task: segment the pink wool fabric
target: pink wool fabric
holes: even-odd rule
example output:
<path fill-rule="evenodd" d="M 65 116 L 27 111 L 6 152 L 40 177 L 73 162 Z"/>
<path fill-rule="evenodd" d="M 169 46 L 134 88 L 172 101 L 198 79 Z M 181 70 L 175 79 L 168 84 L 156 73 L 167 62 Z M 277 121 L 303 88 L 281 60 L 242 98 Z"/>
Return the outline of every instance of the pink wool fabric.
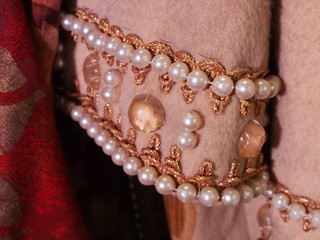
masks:
<path fill-rule="evenodd" d="M 78 0 L 78 6 L 92 10 L 101 18 L 107 17 L 112 25 L 117 25 L 124 29 L 125 34 L 132 33 L 137 34 L 146 43 L 154 41 L 164 41 L 169 43 L 173 50 L 185 50 L 199 60 L 209 57 L 219 61 L 229 70 L 239 67 L 250 67 L 254 69 L 268 69 L 271 16 L 272 7 L 277 8 L 279 20 L 277 27 L 279 36 L 278 57 L 279 73 L 286 85 L 284 93 L 277 102 L 277 111 L 275 116 L 270 116 L 272 120 L 277 119 L 274 129 L 274 170 L 278 179 L 297 193 L 320 199 L 320 192 L 315 192 L 317 175 L 315 168 L 320 151 L 320 143 L 316 142 L 320 132 L 320 127 L 315 124 L 320 115 L 318 108 L 319 101 L 316 97 L 320 89 L 315 83 L 320 74 L 316 65 L 320 62 L 319 45 L 320 33 L 316 19 L 320 20 L 318 12 L 320 3 L 316 0 L 312 0 L 302 4 L 299 0 L 284 0 L 277 4 L 273 4 L 269 1 L 243 0 L 219 0 L 209 1 L 203 0 L 177 1 L 165 0 L 158 1 L 144 0 L 110 0 L 98 1 Z M 163 95 L 160 91 L 156 75 L 151 71 L 142 85 L 138 86 L 134 84 L 133 75 L 130 69 L 125 76 L 121 90 L 121 97 L 118 103 L 114 104 L 114 116 L 120 113 L 123 118 L 123 130 L 125 134 L 131 126 L 128 120 L 127 111 L 133 97 L 141 93 L 151 93 L 161 101 L 166 111 L 166 121 L 163 127 L 157 131 L 161 136 L 162 141 L 161 146 L 162 157 L 168 156 L 170 147 L 175 144 L 178 135 L 182 129 L 181 122 L 182 114 L 190 110 L 196 110 L 203 114 L 205 121 L 204 127 L 197 131 L 200 137 L 199 144 L 195 149 L 182 151 L 182 167 L 185 175 L 192 176 L 197 173 L 200 164 L 206 159 L 215 163 L 218 181 L 224 178 L 230 167 L 230 163 L 236 156 L 236 143 L 246 123 L 255 116 L 250 116 L 244 119 L 240 117 L 238 101 L 234 98 L 224 114 L 217 116 L 212 112 L 208 91 L 199 92 L 192 104 L 188 105 L 183 101 L 180 87 L 176 83 L 168 95 Z M 209 209 L 197 205 L 193 235 L 187 239 L 203 240 L 210 239 L 258 239 L 259 229 L 256 219 L 257 209 L 266 202 L 264 198 L 260 197 L 247 204 L 232 208 L 220 205 Z M 273 240 L 294 239 L 320 239 L 320 230 L 310 234 L 302 232 L 300 223 L 282 223 L 278 212 L 274 211 L 273 217 L 274 227 Z M 78 78 L 80 82 L 81 91 L 85 93 L 85 87 L 82 71 L 83 62 L 89 52 L 84 44 L 77 44 L 75 55 Z M 146 146 L 149 138 L 155 133 L 145 134 L 139 133 L 136 144 L 138 150 Z M 102 73 L 109 68 L 101 61 Z M 102 113 L 102 100 L 98 110 Z M 173 234 L 172 239 L 181 239 Z M 257 119 L 262 121 L 264 113 Z"/>

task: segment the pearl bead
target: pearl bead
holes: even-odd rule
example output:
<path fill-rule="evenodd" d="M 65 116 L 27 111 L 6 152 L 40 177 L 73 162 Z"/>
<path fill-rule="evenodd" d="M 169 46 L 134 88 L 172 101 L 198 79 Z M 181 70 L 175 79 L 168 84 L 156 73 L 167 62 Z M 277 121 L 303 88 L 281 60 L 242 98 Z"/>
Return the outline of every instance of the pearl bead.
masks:
<path fill-rule="evenodd" d="M 240 194 L 238 190 L 232 187 L 230 187 L 225 189 L 224 189 L 222 193 L 222 202 L 227 206 L 233 206 L 237 205 L 240 201 Z"/>
<path fill-rule="evenodd" d="M 73 107 L 71 111 L 71 118 L 75 121 L 79 121 L 82 117 L 84 113 L 84 110 L 82 106 L 76 105 L 78 106 Z"/>
<path fill-rule="evenodd" d="M 254 193 L 253 189 L 249 186 L 245 184 L 240 185 L 238 188 L 237 188 L 240 194 L 241 201 L 242 203 L 246 203 L 250 201 L 254 197 Z"/>
<path fill-rule="evenodd" d="M 98 50 L 100 51 L 104 51 L 105 49 L 107 38 L 108 37 L 104 34 L 97 34 L 95 37 L 93 44 L 93 47 Z"/>
<path fill-rule="evenodd" d="M 163 54 L 159 54 L 155 56 L 154 56 L 151 63 L 152 69 L 155 73 L 159 74 L 163 74 L 168 72 L 169 66 L 170 66 L 172 62 L 170 58 L 167 55 Z"/>
<path fill-rule="evenodd" d="M 250 180 L 248 183 L 249 186 L 253 189 L 254 197 L 256 197 L 260 195 L 263 191 L 263 187 L 260 181 L 258 180 Z"/>
<path fill-rule="evenodd" d="M 272 205 L 277 209 L 282 210 L 286 208 L 289 204 L 289 198 L 286 194 L 282 193 L 278 193 L 274 195 L 272 199 Z"/>
<path fill-rule="evenodd" d="M 76 34 L 77 34 L 81 33 L 81 29 L 84 22 L 82 19 L 76 18 L 75 18 L 72 23 L 71 27 L 71 31 L 75 33 Z"/>
<path fill-rule="evenodd" d="M 177 143 L 180 148 L 185 149 L 191 149 L 195 147 L 197 143 L 197 137 L 195 133 L 191 132 L 184 131 L 179 135 L 178 139 L 178 143 Z"/>
<path fill-rule="evenodd" d="M 62 19 L 62 20 L 61 24 L 64 29 L 68 31 L 70 31 L 72 26 L 73 22 L 76 18 L 75 16 L 71 14 L 69 14 L 65 15 Z"/>
<path fill-rule="evenodd" d="M 320 226 L 320 209 L 317 209 L 313 210 L 310 214 L 310 221 L 313 226 L 317 228 L 319 228 Z"/>
<path fill-rule="evenodd" d="M 90 126 L 87 128 L 87 133 L 89 137 L 94 138 L 98 132 L 99 128 L 99 125 L 95 122 L 91 122 Z"/>
<path fill-rule="evenodd" d="M 237 149 L 238 156 L 241 158 L 252 158 L 257 156 L 261 150 L 262 147 L 265 142 L 266 135 L 265 132 L 264 128 L 260 125 L 258 121 L 254 120 L 250 120 L 247 124 L 245 128 L 241 134 L 238 142 Z"/>
<path fill-rule="evenodd" d="M 168 71 L 169 76 L 173 81 L 178 82 L 183 82 L 187 77 L 189 73 L 189 68 L 185 63 L 181 62 L 176 62 L 172 64 L 171 64 Z"/>
<path fill-rule="evenodd" d="M 177 196 L 180 201 L 185 202 L 190 202 L 196 199 L 197 195 L 197 191 L 194 185 L 190 183 L 182 183 L 182 184 L 178 186 L 177 191 Z"/>
<path fill-rule="evenodd" d="M 121 62 L 125 63 L 130 62 L 132 55 L 132 51 L 133 53 L 134 49 L 132 45 L 127 43 L 121 43 L 118 47 L 115 54 L 117 59 Z"/>
<path fill-rule="evenodd" d="M 279 77 L 275 75 L 271 75 L 267 77 L 266 76 L 266 80 L 269 82 L 271 90 L 269 97 L 269 98 L 273 98 L 274 97 L 280 92 L 281 88 L 281 81 L 280 77 Z"/>
<path fill-rule="evenodd" d="M 255 85 L 253 81 L 249 79 L 241 79 L 236 82 L 235 90 L 236 96 L 240 98 L 245 100 L 250 98 L 254 96 L 255 92 Z"/>
<path fill-rule="evenodd" d="M 269 82 L 267 80 L 263 79 L 258 79 L 256 80 L 255 81 L 255 85 L 256 89 L 255 98 L 258 99 L 264 99 L 268 98 L 271 92 L 271 88 Z"/>
<path fill-rule="evenodd" d="M 195 111 L 189 111 L 183 115 L 182 122 L 183 128 L 188 131 L 194 131 L 199 129 L 202 123 L 202 119 L 199 113 Z"/>
<path fill-rule="evenodd" d="M 205 72 L 201 70 L 193 70 L 192 73 L 191 71 L 187 77 L 187 82 L 189 86 L 192 90 L 199 91 L 204 89 L 207 87 L 209 80 L 209 79 Z"/>
<path fill-rule="evenodd" d="M 88 45 L 93 46 L 94 46 L 94 42 L 96 37 L 98 33 L 96 29 L 93 29 L 89 31 L 85 36 L 86 41 Z"/>
<path fill-rule="evenodd" d="M 109 37 L 108 39 L 107 37 L 106 46 L 106 50 L 108 54 L 115 55 L 116 52 L 118 47 L 122 42 L 118 37 Z"/>
<path fill-rule="evenodd" d="M 110 103 L 117 102 L 119 98 L 119 89 L 115 88 L 116 87 L 107 86 L 106 87 L 102 89 L 101 94 L 102 99 L 106 102 Z"/>
<path fill-rule="evenodd" d="M 217 190 L 214 188 L 209 186 L 207 187 L 206 187 L 201 190 L 199 198 L 200 198 L 200 203 L 205 206 L 208 207 L 210 207 L 218 203 L 219 199 L 219 194 Z"/>
<path fill-rule="evenodd" d="M 139 68 L 143 68 L 147 67 L 150 63 L 152 57 L 151 52 L 144 48 L 139 48 L 135 50 L 134 50 L 132 54 L 132 63 L 135 67 Z"/>
<path fill-rule="evenodd" d="M 260 226 L 264 231 L 265 232 L 272 230 L 271 213 L 269 204 L 265 204 L 258 210 L 257 219 Z"/>
<path fill-rule="evenodd" d="M 154 167 L 150 166 L 146 166 L 140 169 L 138 174 L 138 178 L 141 184 L 149 186 L 154 184 L 158 176 L 158 174 Z"/>
<path fill-rule="evenodd" d="M 98 146 L 102 146 L 106 141 L 109 136 L 110 138 L 110 136 L 109 132 L 103 131 L 105 130 L 100 129 L 97 133 L 94 140 L 95 140 L 95 142 Z"/>
<path fill-rule="evenodd" d="M 122 166 L 123 165 L 125 160 L 129 155 L 129 154 L 124 148 L 120 147 L 118 148 L 116 148 L 116 149 L 112 155 L 111 158 L 114 164 L 120 166 Z"/>
<path fill-rule="evenodd" d="M 123 167 L 124 172 L 129 175 L 132 176 L 137 175 L 142 166 L 143 166 L 141 160 L 136 157 L 128 157 L 125 161 Z"/>
<path fill-rule="evenodd" d="M 306 215 L 306 208 L 301 204 L 296 203 L 292 203 L 289 208 L 288 212 L 290 219 L 294 220 L 298 220 L 302 218 Z"/>
<path fill-rule="evenodd" d="M 268 198 L 272 198 L 272 197 L 274 194 L 275 188 L 274 183 L 270 182 L 267 182 L 267 184 L 266 188 L 263 192 L 262 194 L 266 197 Z"/>
<path fill-rule="evenodd" d="M 90 30 L 95 30 L 96 28 L 94 24 L 90 22 L 84 22 L 81 29 L 81 35 L 84 37 L 87 35 Z"/>
<path fill-rule="evenodd" d="M 86 113 L 84 113 L 79 121 L 80 126 L 84 129 L 87 129 L 90 125 L 92 120 L 90 115 Z"/>
<path fill-rule="evenodd" d="M 102 146 L 103 152 L 107 155 L 111 156 L 115 151 L 118 146 L 118 144 L 116 140 L 110 138 L 106 139 L 106 140 Z"/>
<path fill-rule="evenodd" d="M 112 70 L 108 70 L 103 76 L 103 80 L 105 84 L 111 86 L 115 87 L 119 85 L 122 81 L 122 79 L 123 77 L 121 72 L 117 69 L 110 69 Z"/>
<path fill-rule="evenodd" d="M 223 75 L 222 75 L 215 77 L 212 83 L 212 89 L 215 94 L 219 96 L 227 96 L 231 94 L 234 88 L 234 84 L 232 80 L 229 76 Z"/>
<path fill-rule="evenodd" d="M 135 130 L 141 131 L 146 133 L 150 132 L 155 131 L 160 128 L 161 128 L 165 120 L 165 110 L 162 105 L 159 99 L 150 94 L 139 94 L 133 98 L 128 110 L 128 115 L 129 121 Z"/>
<path fill-rule="evenodd" d="M 270 177 L 270 174 L 266 171 L 262 171 L 264 172 L 259 173 L 258 177 L 261 179 L 266 180 L 264 181 L 269 181 Z"/>
<path fill-rule="evenodd" d="M 176 185 L 172 177 L 168 175 L 163 175 L 159 177 L 158 177 L 155 183 L 156 190 L 161 194 L 164 195 L 168 195 L 172 193 L 175 188 Z"/>

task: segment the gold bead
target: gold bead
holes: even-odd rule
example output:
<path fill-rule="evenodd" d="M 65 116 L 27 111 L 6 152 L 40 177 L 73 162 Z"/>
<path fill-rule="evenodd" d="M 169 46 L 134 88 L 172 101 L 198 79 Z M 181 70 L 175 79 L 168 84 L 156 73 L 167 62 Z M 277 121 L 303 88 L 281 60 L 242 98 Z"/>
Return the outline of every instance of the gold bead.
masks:
<path fill-rule="evenodd" d="M 155 97 L 150 94 L 141 94 L 134 97 L 129 107 L 128 113 L 128 117 L 131 124 L 135 130 L 141 131 L 146 133 L 155 131 L 160 128 L 163 124 L 165 120 L 165 110 L 162 105 L 160 101 Z"/>
<path fill-rule="evenodd" d="M 248 123 L 246 127 L 242 133 L 238 142 L 238 144 L 237 149 L 239 157 L 244 158 L 252 158 L 258 155 L 262 147 L 265 142 L 265 130 L 257 121 L 253 120 Z"/>

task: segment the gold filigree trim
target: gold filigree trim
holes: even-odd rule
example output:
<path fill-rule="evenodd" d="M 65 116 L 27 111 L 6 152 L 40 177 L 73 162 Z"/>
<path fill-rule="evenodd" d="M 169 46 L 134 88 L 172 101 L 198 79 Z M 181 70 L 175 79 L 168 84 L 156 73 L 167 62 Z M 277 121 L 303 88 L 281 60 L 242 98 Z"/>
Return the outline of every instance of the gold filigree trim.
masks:
<path fill-rule="evenodd" d="M 124 34 L 121 28 L 115 25 L 111 26 L 107 19 L 99 19 L 95 13 L 89 13 L 83 9 L 77 9 L 76 16 L 86 21 L 95 23 L 100 31 L 109 35 L 120 38 L 122 41 L 133 45 L 135 49 L 142 47 L 147 49 L 154 55 L 161 54 L 165 54 L 172 58 L 175 61 L 180 61 L 186 63 L 191 70 L 200 69 L 206 73 L 211 81 L 217 76 L 224 74 L 230 76 L 235 83 L 242 78 L 248 78 L 252 80 L 259 78 L 262 78 L 269 72 L 265 70 L 254 71 L 248 68 L 237 68 L 230 71 L 226 71 L 225 67 L 217 61 L 211 60 L 204 60 L 196 62 L 195 58 L 185 51 L 173 51 L 170 46 L 162 42 L 156 41 L 145 44 L 141 38 L 134 34 Z M 240 113 L 243 118 L 254 112 L 255 115 L 259 115 L 262 111 L 267 101 L 256 100 L 254 97 L 248 100 L 244 100 L 240 99 Z M 210 87 L 210 92 L 209 96 L 212 102 L 212 109 L 215 114 L 222 114 L 231 101 L 232 99 L 231 95 L 227 97 L 219 97 L 214 94 Z M 188 86 L 187 82 L 182 82 L 181 87 L 183 100 L 188 104 L 190 104 L 195 100 L 195 96 L 197 92 L 193 90 Z M 158 77 L 160 84 L 160 89 L 163 94 L 168 94 L 175 83 L 165 74 L 163 74 Z M 133 66 L 132 69 L 136 85 L 142 85 L 146 76 L 150 71 L 150 67 L 139 69 Z M 111 66 L 114 62 L 114 57 L 103 52 L 102 55 L 107 64 Z M 117 60 L 116 65 L 121 69 L 123 73 L 127 73 L 127 63 L 122 63 Z M 74 40 L 78 40 L 78 37 L 72 33 Z M 88 46 L 90 50 L 94 50 L 92 48 Z"/>
<path fill-rule="evenodd" d="M 231 165 L 228 177 L 220 183 L 216 183 L 217 178 L 214 173 L 215 167 L 214 163 L 208 160 L 204 160 L 199 167 L 198 174 L 188 178 L 183 174 L 180 161 L 181 161 L 182 151 L 177 145 L 173 145 L 170 149 L 169 156 L 165 157 L 163 164 L 161 161 L 161 154 L 160 150 L 161 142 L 160 135 L 156 134 L 150 137 L 148 145 L 140 150 L 140 154 L 137 150 L 135 145 L 136 137 L 136 132 L 133 128 L 129 129 L 125 138 L 121 129 L 122 123 L 122 116 L 118 113 L 115 124 L 113 121 L 113 112 L 111 104 L 106 104 L 104 108 L 104 116 L 100 118 L 93 104 L 94 100 L 93 90 L 88 87 L 87 91 L 87 95 L 73 94 L 89 114 L 98 122 L 100 126 L 109 131 L 112 136 L 118 143 L 122 147 L 132 155 L 142 160 L 144 166 L 154 166 L 161 175 L 169 175 L 173 177 L 177 184 L 181 184 L 187 182 L 192 183 L 200 189 L 209 186 L 216 187 L 220 192 L 227 187 L 235 187 L 244 182 L 256 176 L 257 174 L 266 169 L 266 165 L 263 165 L 263 155 L 261 154 L 257 157 L 248 161 L 250 164 L 246 162 L 241 174 L 239 176 L 239 169 L 241 164 L 238 160 L 234 160 Z"/>
<path fill-rule="evenodd" d="M 310 198 L 304 196 L 298 195 L 293 194 L 286 186 L 280 183 L 277 183 L 277 188 L 280 192 L 284 193 L 288 196 L 290 200 L 290 205 L 291 203 L 295 203 L 302 204 L 306 209 L 307 213 L 309 213 L 316 209 L 320 209 L 320 203 Z M 307 216 L 302 219 L 302 224 L 304 232 L 308 232 L 316 229 L 310 222 L 310 220 L 308 216 Z M 280 215 L 282 219 L 286 222 L 289 221 L 289 214 L 287 209 L 283 210 L 280 210 Z"/>

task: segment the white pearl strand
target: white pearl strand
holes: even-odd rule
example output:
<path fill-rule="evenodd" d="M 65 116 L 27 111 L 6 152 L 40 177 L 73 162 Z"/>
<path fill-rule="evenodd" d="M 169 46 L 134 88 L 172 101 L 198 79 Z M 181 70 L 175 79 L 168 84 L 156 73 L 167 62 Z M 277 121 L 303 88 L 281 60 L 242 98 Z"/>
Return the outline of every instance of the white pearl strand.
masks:
<path fill-rule="evenodd" d="M 90 46 L 100 51 L 104 51 L 116 57 L 121 62 L 127 63 L 132 62 L 133 66 L 139 68 L 143 68 L 147 67 L 151 64 L 152 69 L 158 74 L 163 74 L 168 73 L 169 77 L 175 82 L 182 82 L 186 81 L 192 90 L 198 91 L 206 89 L 209 84 L 214 92 L 217 96 L 223 97 L 228 96 L 234 91 L 236 96 L 244 100 L 252 98 L 254 95 L 257 100 L 271 98 L 277 95 L 281 89 L 281 81 L 279 77 L 272 75 L 265 78 L 267 79 L 257 79 L 254 81 L 246 78 L 238 80 L 235 85 L 232 79 L 226 75 L 220 75 L 214 78 L 212 82 L 204 71 L 198 69 L 190 71 L 188 65 L 179 61 L 172 63 L 170 57 L 164 54 L 158 54 L 153 57 L 150 51 L 144 48 L 138 48 L 136 49 L 130 44 L 122 42 L 118 37 L 108 37 L 97 28 L 95 24 L 85 21 L 70 14 L 66 14 L 63 18 L 61 23 L 64 29 L 68 31 L 72 31 L 76 34 L 84 38 Z"/>
<path fill-rule="evenodd" d="M 289 219 L 294 220 L 300 220 L 306 217 L 310 220 L 311 225 L 316 228 L 320 228 L 320 209 L 315 209 L 308 213 L 306 208 L 303 204 L 297 203 L 293 203 L 295 202 L 290 203 L 290 199 L 288 195 L 287 194 L 282 192 L 276 193 L 275 194 L 274 190 L 269 187 L 266 188 L 268 188 L 264 194 L 266 197 L 271 198 L 271 202 L 273 207 L 279 210 L 287 210 L 289 218 Z"/>
<path fill-rule="evenodd" d="M 183 183 L 177 186 L 173 177 L 169 175 L 159 175 L 154 166 L 144 166 L 140 159 L 132 156 L 114 140 L 109 132 L 102 129 L 83 108 L 84 107 L 78 105 L 73 107 L 70 112 L 72 118 L 87 130 L 88 135 L 94 139 L 97 145 L 102 147 L 103 152 L 107 155 L 111 156 L 112 161 L 119 166 L 123 166 L 124 172 L 131 176 L 138 175 L 138 178 L 141 184 L 149 186 L 154 184 L 156 189 L 160 194 L 165 195 L 173 194 L 177 195 L 178 199 L 183 202 L 190 202 L 199 203 L 206 207 L 211 207 L 218 203 L 220 199 L 222 203 L 228 206 L 234 206 L 240 203 L 246 203 L 262 192 L 267 196 L 269 189 L 267 183 L 269 179 L 269 175 L 266 171 L 259 174 L 256 179 L 250 181 L 246 184 L 242 184 L 236 188 L 229 187 L 224 189 L 220 196 L 218 191 L 214 187 L 208 186 L 198 190 L 192 183 Z M 196 130 L 201 127 L 202 121 L 201 116 L 195 111 L 190 111 L 184 115 L 183 121 L 182 121 L 184 129 L 189 130 Z M 299 214 L 299 206 L 293 209 L 297 209 L 291 213 L 293 217 Z M 319 225 L 320 223 L 320 214 L 319 216 Z M 259 191 L 255 190 L 258 187 Z"/>
<path fill-rule="evenodd" d="M 102 129 L 82 107 L 78 105 L 73 107 L 70 113 L 72 118 L 87 130 L 88 135 L 94 139 L 97 145 L 102 147 L 103 152 L 107 155 L 111 156 L 112 161 L 118 166 L 122 166 L 125 173 L 132 176 L 137 175 L 141 184 L 149 186 L 154 184 L 156 189 L 160 194 L 165 195 L 173 194 L 177 195 L 178 199 L 183 202 L 190 202 L 199 203 L 206 207 L 212 207 L 220 201 L 227 206 L 234 206 L 240 203 L 245 203 L 262 193 L 266 196 L 273 196 L 272 188 L 268 186 L 269 175 L 268 172 L 262 172 L 254 179 L 246 183 L 240 185 L 236 188 L 230 187 L 223 190 L 220 196 L 216 188 L 209 186 L 205 187 L 201 190 L 196 188 L 192 183 L 183 183 L 177 186 L 173 177 L 169 175 L 159 175 L 154 166 L 143 166 L 141 159 L 132 156 L 114 140 L 109 132 Z M 195 111 L 190 111 L 184 115 L 182 123 L 186 132 L 199 129 L 202 124 L 202 119 L 199 113 Z M 300 206 L 295 206 L 291 211 L 291 215 L 297 218 L 302 211 Z M 285 201 L 275 200 L 278 204 L 287 206 Z M 110 80 L 110 84 L 118 85 L 118 82 Z M 319 224 L 320 226 L 320 212 L 319 214 Z M 315 215 L 315 220 L 318 215 Z"/>

